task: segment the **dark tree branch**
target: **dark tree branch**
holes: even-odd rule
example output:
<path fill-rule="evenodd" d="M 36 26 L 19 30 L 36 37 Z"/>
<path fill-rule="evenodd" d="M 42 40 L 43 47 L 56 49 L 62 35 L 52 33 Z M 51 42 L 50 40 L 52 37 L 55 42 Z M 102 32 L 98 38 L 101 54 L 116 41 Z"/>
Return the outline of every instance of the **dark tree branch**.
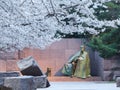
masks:
<path fill-rule="evenodd" d="M 58 22 L 59 23 L 63 25 L 62 21 L 61 23 L 58 17 L 57 16 L 55 9 L 53 5 L 52 0 L 50 0 L 50 2 L 53 12 L 53 14 Z"/>

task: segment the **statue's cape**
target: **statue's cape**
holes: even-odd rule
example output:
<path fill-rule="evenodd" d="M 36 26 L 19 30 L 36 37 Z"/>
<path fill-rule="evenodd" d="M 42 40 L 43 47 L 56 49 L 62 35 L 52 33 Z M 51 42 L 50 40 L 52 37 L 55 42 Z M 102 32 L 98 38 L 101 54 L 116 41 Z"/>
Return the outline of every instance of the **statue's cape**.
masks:
<path fill-rule="evenodd" d="M 81 51 L 81 50 L 77 52 L 75 54 L 69 58 L 68 63 L 70 63 L 77 60 L 80 55 Z"/>

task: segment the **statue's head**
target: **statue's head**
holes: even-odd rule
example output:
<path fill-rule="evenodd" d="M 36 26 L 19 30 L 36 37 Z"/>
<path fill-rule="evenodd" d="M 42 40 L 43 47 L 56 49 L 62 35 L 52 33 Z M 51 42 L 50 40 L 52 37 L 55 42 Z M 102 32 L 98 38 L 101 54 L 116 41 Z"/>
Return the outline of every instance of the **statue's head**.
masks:
<path fill-rule="evenodd" d="M 83 45 L 80 46 L 81 51 L 85 51 L 85 46 Z"/>

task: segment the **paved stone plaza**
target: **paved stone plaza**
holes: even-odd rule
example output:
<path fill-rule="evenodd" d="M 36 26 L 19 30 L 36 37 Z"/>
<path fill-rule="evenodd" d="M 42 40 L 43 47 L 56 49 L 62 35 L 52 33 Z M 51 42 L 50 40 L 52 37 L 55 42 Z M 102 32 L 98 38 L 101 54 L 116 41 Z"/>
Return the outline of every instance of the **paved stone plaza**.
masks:
<path fill-rule="evenodd" d="M 97 81 L 93 82 L 51 82 L 50 81 L 51 85 L 49 88 L 37 89 L 38 90 L 120 90 L 120 86 L 119 89 L 117 86 L 116 88 L 116 83 L 114 82 L 106 82 L 100 81 Z"/>

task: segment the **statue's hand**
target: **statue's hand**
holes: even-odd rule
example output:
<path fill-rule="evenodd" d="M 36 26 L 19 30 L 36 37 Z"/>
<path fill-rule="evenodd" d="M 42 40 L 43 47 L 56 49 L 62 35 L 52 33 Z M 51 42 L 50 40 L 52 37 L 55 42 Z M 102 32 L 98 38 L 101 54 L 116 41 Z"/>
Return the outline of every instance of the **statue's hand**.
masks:
<path fill-rule="evenodd" d="M 72 62 L 73 66 L 75 63 L 76 62 Z"/>
<path fill-rule="evenodd" d="M 84 58 L 83 57 L 79 57 L 78 60 L 84 60 Z"/>

